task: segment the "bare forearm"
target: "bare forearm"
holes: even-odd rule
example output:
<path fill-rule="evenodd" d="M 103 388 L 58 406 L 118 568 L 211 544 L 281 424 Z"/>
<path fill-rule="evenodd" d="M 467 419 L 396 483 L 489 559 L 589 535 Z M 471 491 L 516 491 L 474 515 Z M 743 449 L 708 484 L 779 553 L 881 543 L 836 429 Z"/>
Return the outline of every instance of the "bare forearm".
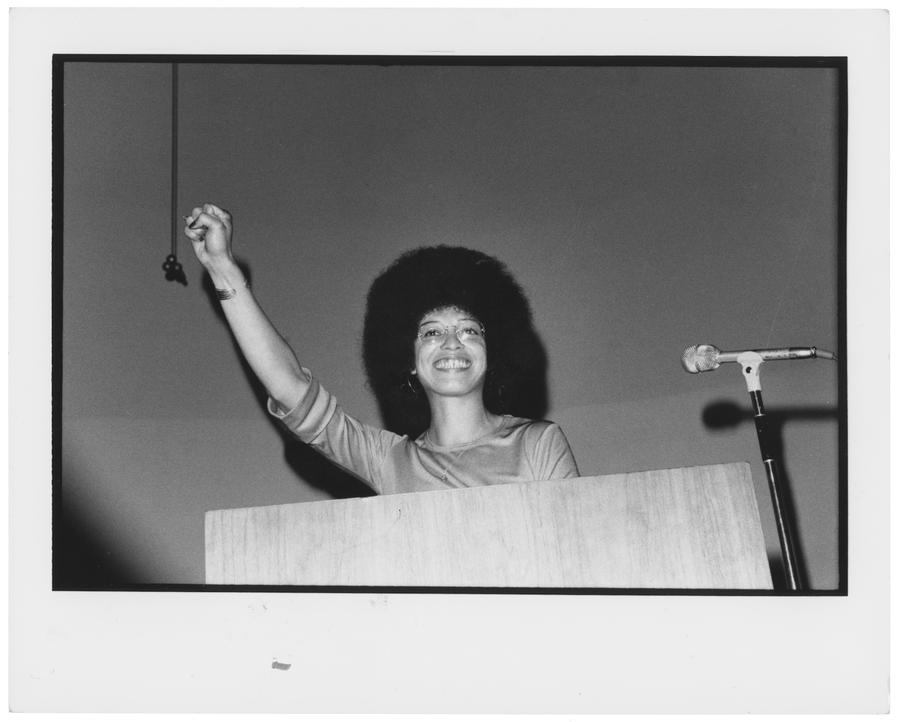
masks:
<path fill-rule="evenodd" d="M 220 302 L 232 332 L 245 358 L 272 398 L 283 411 L 290 410 L 300 401 L 309 383 L 290 347 L 273 326 L 247 287 L 243 273 L 235 261 L 231 250 L 232 234 L 232 218 L 228 212 L 213 204 L 208 203 L 193 209 L 190 215 L 185 217 L 185 234 L 190 240 L 197 258 L 209 274 L 215 288 L 226 292 L 220 295 Z"/>
<path fill-rule="evenodd" d="M 220 302 L 228 324 L 245 358 L 266 389 L 270 397 L 285 411 L 294 407 L 305 393 L 308 382 L 292 349 L 274 327 L 246 285 L 244 274 L 233 261 L 210 263 L 206 268 L 216 289 L 232 289 L 236 292 L 232 297 Z"/>

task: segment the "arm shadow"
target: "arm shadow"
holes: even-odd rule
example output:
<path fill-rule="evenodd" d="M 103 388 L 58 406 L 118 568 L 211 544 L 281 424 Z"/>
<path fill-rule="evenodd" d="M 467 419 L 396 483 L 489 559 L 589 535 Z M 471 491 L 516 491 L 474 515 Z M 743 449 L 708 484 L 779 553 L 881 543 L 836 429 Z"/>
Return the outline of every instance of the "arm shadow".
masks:
<path fill-rule="evenodd" d="M 296 438 L 276 419 L 266 411 L 268 421 L 277 432 L 284 443 L 284 460 L 295 474 L 310 485 L 326 492 L 336 499 L 371 496 L 376 494 L 364 481 L 337 466 L 318 452 Z M 268 395 L 265 388 L 246 361 L 232 334 L 231 339 L 233 347 L 247 381 L 259 405 L 266 410 Z M 203 276 L 203 287 L 213 311 L 220 322 L 227 326 L 227 322 L 216 295 L 214 286 L 208 275 Z M 245 262 L 238 258 L 238 263 L 248 281 L 251 281 L 251 271 Z"/>

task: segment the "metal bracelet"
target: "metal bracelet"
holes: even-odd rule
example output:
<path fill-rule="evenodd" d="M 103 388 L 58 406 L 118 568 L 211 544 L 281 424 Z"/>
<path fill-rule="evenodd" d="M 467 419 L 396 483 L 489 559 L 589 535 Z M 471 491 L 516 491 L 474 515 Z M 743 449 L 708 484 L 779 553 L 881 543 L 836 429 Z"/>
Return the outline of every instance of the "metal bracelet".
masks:
<path fill-rule="evenodd" d="M 216 297 L 219 301 L 223 301 L 228 300 L 232 298 L 237 294 L 237 290 L 233 288 L 223 289 L 215 288 Z M 249 281 L 245 281 L 245 289 L 250 287 Z"/>

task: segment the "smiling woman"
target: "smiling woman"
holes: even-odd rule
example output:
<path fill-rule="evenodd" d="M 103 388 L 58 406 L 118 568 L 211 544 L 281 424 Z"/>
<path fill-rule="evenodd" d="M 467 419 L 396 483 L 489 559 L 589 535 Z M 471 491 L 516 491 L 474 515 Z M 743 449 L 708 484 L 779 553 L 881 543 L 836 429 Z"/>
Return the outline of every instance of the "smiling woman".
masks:
<path fill-rule="evenodd" d="M 566 438 L 556 424 L 519 415 L 541 403 L 543 355 L 531 322 L 530 307 L 520 287 L 499 260 L 470 249 L 444 246 L 407 251 L 374 281 L 368 295 L 363 347 L 367 373 L 388 428 L 374 428 L 346 414 L 308 369 L 304 368 L 260 308 L 232 255 L 232 220 L 230 214 L 212 203 L 193 209 L 184 228 L 198 258 L 209 273 L 229 324 L 245 357 L 269 393 L 268 409 L 297 437 L 383 494 L 575 477 L 579 474 Z"/>
<path fill-rule="evenodd" d="M 482 395 L 487 367 L 487 358 L 483 324 L 464 310 L 453 306 L 432 310 L 424 316 L 420 324 L 416 342 L 415 365 L 412 374 L 417 376 L 432 409 L 441 404 L 470 399 L 476 402 Z"/>

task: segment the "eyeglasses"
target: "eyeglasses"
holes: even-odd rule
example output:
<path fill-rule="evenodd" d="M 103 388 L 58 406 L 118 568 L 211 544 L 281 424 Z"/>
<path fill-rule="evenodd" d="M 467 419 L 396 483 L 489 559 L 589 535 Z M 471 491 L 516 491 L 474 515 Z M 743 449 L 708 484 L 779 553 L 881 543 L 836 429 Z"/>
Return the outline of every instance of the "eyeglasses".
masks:
<path fill-rule="evenodd" d="M 423 325 L 417 333 L 418 340 L 425 344 L 433 345 L 442 344 L 452 330 L 460 342 L 484 341 L 485 330 L 482 324 L 475 321 L 467 321 L 456 325 L 446 326 L 436 322 Z"/>

